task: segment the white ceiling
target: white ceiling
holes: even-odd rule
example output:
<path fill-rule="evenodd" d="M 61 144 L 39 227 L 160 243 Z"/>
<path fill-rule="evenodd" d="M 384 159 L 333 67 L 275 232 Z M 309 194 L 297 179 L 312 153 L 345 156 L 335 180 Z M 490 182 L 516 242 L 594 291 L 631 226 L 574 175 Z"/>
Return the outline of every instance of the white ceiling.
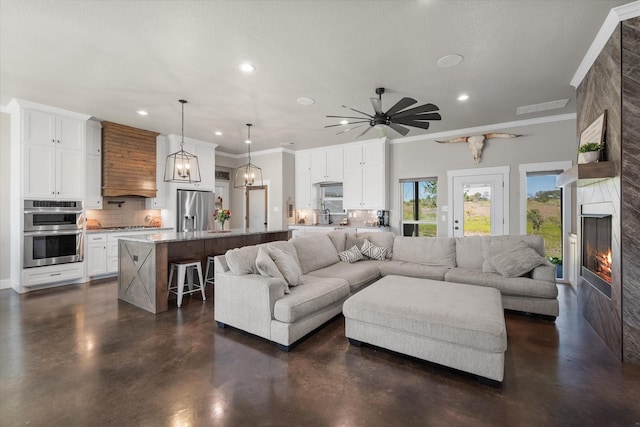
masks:
<path fill-rule="evenodd" d="M 167 134 L 180 134 L 180 97 L 189 101 L 185 108 L 185 136 L 220 144 L 219 149 L 230 153 L 244 153 L 247 123 L 252 123 L 253 151 L 279 147 L 300 149 L 352 141 L 364 128 L 336 136 L 337 128 L 323 128 L 338 121 L 324 116 L 346 114 L 343 104 L 369 113 L 376 86 L 388 88 L 382 102 L 385 110 L 406 95 L 415 98 L 419 105 L 430 102 L 439 106 L 443 121 L 433 122 L 429 131 L 412 128 L 408 137 L 575 111 L 575 90 L 569 83 L 610 10 L 629 0 L 542 0 L 302 1 L 67 1 L 0 0 L 0 104 L 5 105 L 14 97 L 91 115 L 97 118 Z M 571 101 L 562 109 L 516 116 L 516 107 L 567 98 Z M 465 56 L 463 64 L 447 69 L 436 67 L 438 57 L 456 53 Z M 247 60 L 258 68 L 251 76 L 240 72 L 237 65 Z M 305 96 L 316 100 L 312 106 L 299 106 L 295 99 Z M 463 91 L 472 97 L 464 104 L 455 99 Z M 140 108 L 150 112 L 146 118 L 135 114 Z M 377 137 L 372 131 L 363 138 Z"/>

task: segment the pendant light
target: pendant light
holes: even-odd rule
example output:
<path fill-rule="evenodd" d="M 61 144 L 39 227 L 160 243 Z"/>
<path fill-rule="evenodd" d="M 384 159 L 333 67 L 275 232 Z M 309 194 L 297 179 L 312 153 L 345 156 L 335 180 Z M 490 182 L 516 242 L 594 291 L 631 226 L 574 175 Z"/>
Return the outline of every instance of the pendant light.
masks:
<path fill-rule="evenodd" d="M 248 137 L 246 141 L 248 148 L 248 163 L 238 167 L 236 170 L 234 184 L 234 188 L 245 188 L 255 186 L 262 186 L 263 184 L 261 168 L 256 166 L 251 163 L 251 144 L 250 131 L 252 124 L 247 124 L 248 130 Z"/>
<path fill-rule="evenodd" d="M 201 181 L 198 159 L 196 155 L 184 151 L 184 105 L 188 102 L 185 100 L 178 100 L 182 105 L 182 121 L 180 149 L 178 152 L 168 155 L 166 160 L 164 178 L 164 182 L 191 183 L 195 183 Z"/>

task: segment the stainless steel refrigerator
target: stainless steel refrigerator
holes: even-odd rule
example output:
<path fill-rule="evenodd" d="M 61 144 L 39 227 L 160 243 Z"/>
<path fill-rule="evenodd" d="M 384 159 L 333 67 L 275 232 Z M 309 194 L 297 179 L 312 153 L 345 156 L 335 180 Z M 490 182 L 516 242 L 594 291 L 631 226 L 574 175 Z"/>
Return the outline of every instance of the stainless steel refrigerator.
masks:
<path fill-rule="evenodd" d="M 214 222 L 213 213 L 215 209 L 215 200 L 214 193 L 209 191 L 177 190 L 177 221 L 176 228 L 178 232 L 208 230 L 214 229 Z"/>

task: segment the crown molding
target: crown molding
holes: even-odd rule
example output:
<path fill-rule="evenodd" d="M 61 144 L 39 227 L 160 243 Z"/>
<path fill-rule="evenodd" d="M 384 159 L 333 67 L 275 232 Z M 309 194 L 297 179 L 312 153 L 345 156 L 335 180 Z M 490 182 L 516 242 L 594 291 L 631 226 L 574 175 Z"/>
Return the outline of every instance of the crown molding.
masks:
<path fill-rule="evenodd" d="M 427 139 L 435 140 L 470 134 L 487 132 L 518 127 L 543 124 L 571 120 L 575 120 L 577 116 L 576 113 L 563 114 L 523 120 L 473 127 L 437 133 L 426 134 L 409 137 L 400 138 L 391 140 L 390 144 L 398 144 L 419 141 Z"/>
<path fill-rule="evenodd" d="M 631 3 L 614 8 L 610 11 L 599 31 L 588 50 L 570 82 L 571 86 L 577 88 L 580 84 L 617 27 L 620 22 L 632 18 L 640 16 L 640 1 L 636 1 Z"/>
<path fill-rule="evenodd" d="M 295 155 L 295 151 L 285 148 L 272 148 L 274 149 L 269 149 L 258 151 L 252 151 L 251 154 L 253 156 L 259 156 L 277 153 L 286 153 L 290 154 Z M 234 154 L 221 151 L 216 151 L 216 156 L 219 155 L 223 157 L 231 158 L 235 159 L 239 159 L 247 157 L 248 153 Z"/>

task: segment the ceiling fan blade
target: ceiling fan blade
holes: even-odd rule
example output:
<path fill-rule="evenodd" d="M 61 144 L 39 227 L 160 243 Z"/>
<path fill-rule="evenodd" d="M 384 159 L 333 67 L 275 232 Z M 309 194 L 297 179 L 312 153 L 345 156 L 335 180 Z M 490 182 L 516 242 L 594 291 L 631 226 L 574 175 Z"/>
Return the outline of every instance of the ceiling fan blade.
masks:
<path fill-rule="evenodd" d="M 418 114 L 432 112 L 437 111 L 439 108 L 435 105 L 431 103 L 416 107 L 397 113 L 392 117 L 403 117 Z"/>
<path fill-rule="evenodd" d="M 356 119 L 361 120 L 366 118 L 364 117 L 360 117 L 344 116 L 330 115 L 325 116 L 328 118 L 335 118 L 352 119 Z"/>
<path fill-rule="evenodd" d="M 367 123 L 370 121 L 368 120 L 363 120 L 359 121 L 350 122 L 343 124 L 339 123 L 337 124 L 323 126 L 326 128 L 332 127 L 349 125 L 359 123 Z"/>
<path fill-rule="evenodd" d="M 367 132 L 373 128 L 373 126 L 368 126 L 367 129 L 366 129 L 360 134 L 356 137 L 356 139 L 362 136 L 367 133 Z"/>
<path fill-rule="evenodd" d="M 410 130 L 407 128 L 398 124 L 392 123 L 391 122 L 388 126 L 390 127 L 395 131 L 399 133 L 403 136 L 405 136 L 408 134 Z"/>
<path fill-rule="evenodd" d="M 348 132 L 354 129 L 356 129 L 362 126 L 363 125 L 359 125 L 351 128 L 348 128 L 344 130 L 337 133 L 335 134 L 337 135 Z"/>
<path fill-rule="evenodd" d="M 428 122 L 404 120 L 402 118 L 400 119 L 394 119 L 393 122 L 398 124 L 402 124 L 408 126 L 420 128 L 424 129 L 428 129 L 430 125 L 430 123 Z"/>
<path fill-rule="evenodd" d="M 370 98 L 371 102 L 371 103 L 376 114 L 381 115 L 383 114 L 381 106 L 381 99 L 377 98 Z"/>
<path fill-rule="evenodd" d="M 363 112 L 352 108 L 345 105 L 342 105 L 342 107 L 353 111 L 364 115 L 368 117 L 373 118 L 373 116 L 369 114 Z"/>
<path fill-rule="evenodd" d="M 390 119 L 398 123 L 400 119 L 405 122 L 408 120 L 413 121 L 422 121 L 441 120 L 441 115 L 438 113 L 426 113 L 428 114 L 423 114 L 408 116 L 402 116 L 400 117 L 396 116 Z"/>
<path fill-rule="evenodd" d="M 389 116 L 393 115 L 399 111 L 404 109 L 418 102 L 415 99 L 404 97 L 388 110 L 384 115 Z"/>

